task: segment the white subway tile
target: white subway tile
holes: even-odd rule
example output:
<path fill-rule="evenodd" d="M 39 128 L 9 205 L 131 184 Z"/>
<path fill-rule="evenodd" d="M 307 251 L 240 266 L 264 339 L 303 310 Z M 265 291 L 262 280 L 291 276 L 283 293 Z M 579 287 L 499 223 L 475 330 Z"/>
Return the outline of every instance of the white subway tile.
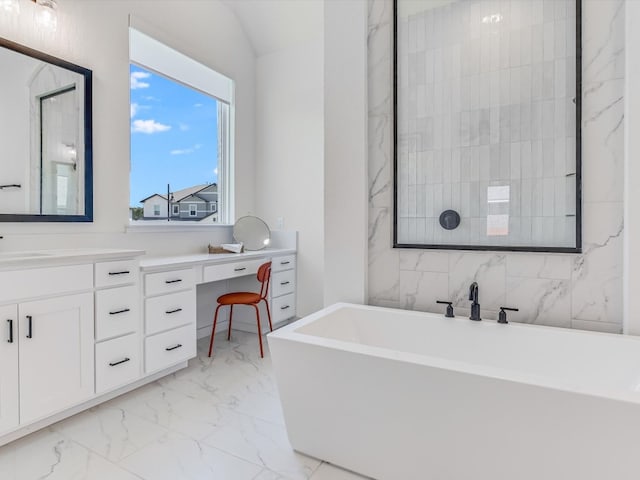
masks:
<path fill-rule="evenodd" d="M 521 163 L 521 152 L 523 147 L 523 143 L 512 143 L 510 147 L 510 154 L 508 159 L 510 162 L 510 174 L 509 178 L 513 180 L 518 180 L 522 178 Z"/>
<path fill-rule="evenodd" d="M 564 19 L 557 19 L 554 23 L 554 58 L 559 59 L 563 58 L 567 56 L 567 21 Z M 558 4 L 564 3 L 563 0 L 559 0 Z"/>
<path fill-rule="evenodd" d="M 543 24 L 543 59 L 545 62 L 554 61 L 554 50 L 555 46 L 554 31 L 554 22 L 547 22 Z"/>

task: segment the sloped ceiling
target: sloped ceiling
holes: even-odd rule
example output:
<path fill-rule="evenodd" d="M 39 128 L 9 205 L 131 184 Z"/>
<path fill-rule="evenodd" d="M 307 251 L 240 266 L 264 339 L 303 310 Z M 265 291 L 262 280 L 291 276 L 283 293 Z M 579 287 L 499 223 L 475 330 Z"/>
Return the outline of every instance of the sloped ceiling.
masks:
<path fill-rule="evenodd" d="M 323 23 L 323 0 L 225 0 L 225 4 L 234 12 L 252 45 L 257 56 L 261 56 L 299 44 L 306 43 L 322 35 Z"/>

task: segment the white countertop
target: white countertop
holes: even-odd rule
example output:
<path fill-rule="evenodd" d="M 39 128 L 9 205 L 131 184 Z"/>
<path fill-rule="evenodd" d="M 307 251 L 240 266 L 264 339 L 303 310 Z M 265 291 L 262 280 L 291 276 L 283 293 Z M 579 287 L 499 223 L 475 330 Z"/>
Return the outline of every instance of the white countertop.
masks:
<path fill-rule="evenodd" d="M 145 250 L 119 249 L 89 248 L 75 249 L 39 250 L 0 252 L 0 269 L 15 268 L 17 267 L 26 268 L 55 265 L 82 263 L 97 261 L 105 261 L 119 259 L 127 259 L 145 255 Z"/>
<path fill-rule="evenodd" d="M 196 254 L 189 254 L 172 256 L 146 257 L 140 260 L 140 266 L 142 271 L 147 271 L 161 268 L 198 265 L 225 263 L 245 259 L 269 257 L 296 253 L 296 249 L 282 249 L 270 248 L 256 251 L 246 251 L 242 253 L 206 254 L 208 253 Z"/>

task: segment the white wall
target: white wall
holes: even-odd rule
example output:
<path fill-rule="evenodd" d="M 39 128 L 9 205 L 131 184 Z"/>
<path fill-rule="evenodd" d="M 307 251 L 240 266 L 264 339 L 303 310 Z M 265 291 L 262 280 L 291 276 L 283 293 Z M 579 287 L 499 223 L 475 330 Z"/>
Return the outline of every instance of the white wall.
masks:
<path fill-rule="evenodd" d="M 93 70 L 94 202 L 94 222 L 90 224 L 0 224 L 0 234 L 5 236 L 0 248 L 37 248 L 59 243 L 69 247 L 98 243 L 105 246 L 116 243 L 160 252 L 167 237 L 163 234 L 127 235 L 121 240 L 110 234 L 120 234 L 128 222 L 129 192 L 129 132 L 130 128 L 128 30 L 130 13 L 136 20 L 136 27 L 181 52 L 235 80 L 236 84 L 236 185 L 236 216 L 254 210 L 255 172 L 254 144 L 255 130 L 255 57 L 252 48 L 232 12 L 221 2 L 189 2 L 187 9 L 181 0 L 154 2 L 139 0 L 106 2 L 101 0 L 66 0 L 59 3 L 58 29 L 52 33 L 37 30 L 33 21 L 34 4 L 22 1 L 20 17 L 0 14 L 0 36 L 86 67 Z M 212 234 L 186 234 L 184 244 L 176 242 L 177 249 L 192 249 L 205 244 Z M 228 229 L 217 229 L 214 236 L 229 238 Z M 50 245 L 41 244 L 46 237 Z"/>
<path fill-rule="evenodd" d="M 625 206 L 624 271 L 624 331 L 629 334 L 640 335 L 640 303 L 636 295 L 640 288 L 640 191 L 637 187 L 640 176 L 640 137 L 636 135 L 627 135 L 625 139 L 624 202 Z M 635 28 L 640 20 L 640 2 L 633 0 L 626 0 L 625 5 L 626 26 L 625 33 L 625 42 L 627 47 L 625 53 L 626 80 L 625 85 L 625 131 L 636 132 L 640 130 L 640 91 L 638 87 L 640 80 L 640 58 L 636 49 L 640 42 L 640 31 Z"/>
<path fill-rule="evenodd" d="M 324 198 L 325 220 L 324 231 L 325 251 L 324 296 L 325 306 L 342 300 L 365 304 L 367 296 L 367 104 L 367 2 L 363 0 L 354 0 L 346 2 L 329 1 L 325 3 L 325 17 L 324 124 L 325 135 L 324 152 L 325 159 L 324 172 L 325 194 Z"/>
<path fill-rule="evenodd" d="M 260 56 L 257 60 L 256 129 L 256 214 L 264 219 L 271 227 L 298 231 L 297 281 L 298 294 L 297 303 L 297 315 L 302 316 L 322 308 L 324 259 L 323 152 L 323 52 L 322 33 L 320 29 L 317 40 L 293 46 Z M 284 225 L 277 224 L 280 217 Z"/>

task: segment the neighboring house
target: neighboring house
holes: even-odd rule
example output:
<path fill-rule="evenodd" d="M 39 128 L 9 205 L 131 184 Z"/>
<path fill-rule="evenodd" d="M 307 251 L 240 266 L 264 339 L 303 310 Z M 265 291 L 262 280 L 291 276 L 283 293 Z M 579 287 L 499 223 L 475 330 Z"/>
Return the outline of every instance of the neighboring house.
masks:
<path fill-rule="evenodd" d="M 170 193 L 170 218 L 173 220 L 192 220 L 199 221 L 207 217 L 207 221 L 217 222 L 218 207 L 218 195 L 217 184 L 213 183 L 208 185 L 198 185 Z M 140 201 L 143 205 L 143 220 L 160 219 L 167 219 L 167 199 L 166 195 L 154 194 Z"/>
<path fill-rule="evenodd" d="M 167 218 L 167 197 L 158 194 L 154 194 L 140 201 L 143 205 L 143 219 L 156 219 Z"/>

